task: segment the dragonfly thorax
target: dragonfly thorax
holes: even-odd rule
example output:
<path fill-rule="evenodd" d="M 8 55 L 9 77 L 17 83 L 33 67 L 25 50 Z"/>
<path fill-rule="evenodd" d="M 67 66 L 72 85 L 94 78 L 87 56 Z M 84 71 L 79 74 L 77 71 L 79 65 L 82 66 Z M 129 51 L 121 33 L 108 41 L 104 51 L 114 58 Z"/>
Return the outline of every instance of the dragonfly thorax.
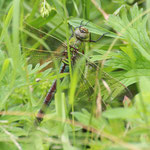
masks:
<path fill-rule="evenodd" d="M 88 29 L 84 28 L 85 27 L 80 27 L 76 29 L 75 32 L 75 37 L 79 40 L 84 40 L 89 38 L 89 34 Z"/>

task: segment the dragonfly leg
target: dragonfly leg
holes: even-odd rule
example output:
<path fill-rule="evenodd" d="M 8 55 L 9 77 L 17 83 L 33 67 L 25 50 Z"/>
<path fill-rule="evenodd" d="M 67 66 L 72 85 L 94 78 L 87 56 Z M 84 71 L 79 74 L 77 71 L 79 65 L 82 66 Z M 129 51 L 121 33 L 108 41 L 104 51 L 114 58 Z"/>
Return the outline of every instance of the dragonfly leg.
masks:
<path fill-rule="evenodd" d="M 88 20 L 87 23 L 83 24 L 84 20 L 82 20 L 79 27 L 79 29 L 82 34 L 83 31 L 81 30 L 81 27 L 86 26 L 89 22 Z M 82 24 L 83 24 L 83 25 Z"/>
<path fill-rule="evenodd" d="M 92 40 L 91 38 L 91 34 L 90 33 L 90 38 L 89 42 L 96 42 L 100 40 L 100 39 L 104 37 L 104 35 L 108 34 L 109 33 L 105 33 L 96 40 Z"/>
<path fill-rule="evenodd" d="M 83 26 L 85 26 L 91 21 L 87 21 L 87 23 Z"/>
<path fill-rule="evenodd" d="M 85 25 L 82 25 L 82 24 L 84 20 L 83 19 L 80 23 L 80 26 L 75 27 L 74 29 L 75 31 L 78 27 L 79 29 L 79 31 L 81 27 Z"/>
<path fill-rule="evenodd" d="M 80 27 L 81 27 L 84 20 L 83 19 L 80 23 Z"/>
<path fill-rule="evenodd" d="M 86 26 L 89 22 L 90 21 L 86 21 L 88 22 L 83 25 L 84 20 L 82 20 L 79 27 Z"/>
<path fill-rule="evenodd" d="M 84 26 L 83 24 L 84 20 L 82 20 L 80 24 L 81 25 L 74 28 L 75 31 L 78 27 L 80 31 L 82 34 L 81 27 L 86 26 L 89 22 L 88 20 L 87 23 L 86 22 Z"/>
<path fill-rule="evenodd" d="M 74 32 L 72 26 L 73 25 L 70 25 L 71 31 L 72 33 L 69 39 L 69 40 L 74 36 Z"/>

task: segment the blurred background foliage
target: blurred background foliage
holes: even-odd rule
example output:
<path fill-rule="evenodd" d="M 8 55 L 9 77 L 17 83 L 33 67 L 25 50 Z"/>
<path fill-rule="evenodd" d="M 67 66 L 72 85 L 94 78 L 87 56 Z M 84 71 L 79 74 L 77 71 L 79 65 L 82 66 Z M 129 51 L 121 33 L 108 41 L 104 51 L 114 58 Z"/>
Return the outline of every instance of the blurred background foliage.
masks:
<path fill-rule="evenodd" d="M 150 133 L 149 131 L 150 121 L 149 117 L 150 113 L 150 65 L 150 36 L 149 38 L 150 30 L 150 0 L 49 0 L 0 0 L 0 134 L 0 149 L 23 150 L 29 149 L 46 150 L 62 149 L 67 150 L 75 150 L 79 149 L 84 150 L 95 150 L 102 149 L 106 150 L 115 149 L 148 150 L 150 146 Z M 65 49 L 63 45 L 68 42 L 71 32 L 70 27 L 78 27 L 83 20 L 85 22 L 90 21 L 86 27 L 92 35 L 92 39 L 96 40 L 101 35 L 108 32 L 98 43 L 85 43 L 85 52 L 74 67 L 71 82 L 69 73 L 58 75 L 59 65 L 62 55 L 62 51 Z M 39 109 L 54 79 L 58 79 L 62 77 L 65 78 L 63 82 L 57 86 L 57 93 L 52 104 L 47 110 L 45 117 L 41 124 L 37 127 L 34 126 L 34 120 Z"/>

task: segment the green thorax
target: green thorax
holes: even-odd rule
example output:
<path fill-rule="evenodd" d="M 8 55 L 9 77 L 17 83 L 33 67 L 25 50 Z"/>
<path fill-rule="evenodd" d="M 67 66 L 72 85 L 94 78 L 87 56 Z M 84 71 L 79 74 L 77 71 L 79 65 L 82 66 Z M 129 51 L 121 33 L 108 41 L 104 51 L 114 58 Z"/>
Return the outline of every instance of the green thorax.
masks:
<path fill-rule="evenodd" d="M 74 47 L 78 49 L 79 49 L 80 52 L 84 50 L 85 44 L 85 42 L 89 41 L 90 35 L 90 34 L 86 28 L 82 27 L 78 28 L 74 31 L 74 32 L 73 36 L 70 40 L 69 44 Z"/>
<path fill-rule="evenodd" d="M 90 33 L 87 31 L 89 30 L 83 27 L 78 27 L 76 28 L 75 29 L 75 30 L 72 37 L 71 37 L 69 42 L 71 54 L 71 58 L 73 59 L 77 57 L 74 55 L 79 55 L 75 53 L 76 50 L 80 52 L 84 53 L 85 47 L 85 42 L 88 42 L 90 39 Z M 63 59 L 63 62 L 66 64 L 68 64 L 68 59 L 67 57 Z"/>

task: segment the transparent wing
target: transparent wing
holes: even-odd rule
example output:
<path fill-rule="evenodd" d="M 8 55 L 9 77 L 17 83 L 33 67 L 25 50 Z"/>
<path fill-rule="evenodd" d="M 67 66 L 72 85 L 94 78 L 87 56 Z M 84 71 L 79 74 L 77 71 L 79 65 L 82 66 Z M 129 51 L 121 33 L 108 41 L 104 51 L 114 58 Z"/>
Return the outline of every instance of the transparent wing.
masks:
<path fill-rule="evenodd" d="M 101 98 L 104 103 L 111 102 L 118 100 L 119 101 L 123 101 L 125 96 L 132 98 L 132 94 L 128 88 L 117 79 L 113 77 L 104 71 L 100 72 L 100 65 L 94 63 L 88 62 L 89 59 L 84 55 L 80 53 L 83 57 L 86 57 L 88 66 L 86 72 L 84 69 L 84 71 L 80 69 L 82 73 L 82 78 L 77 93 L 78 98 L 77 99 L 80 104 L 79 106 L 81 106 L 81 104 L 84 108 L 86 106 L 85 104 L 89 102 L 90 102 L 92 103 L 93 97 L 96 101 L 99 92 L 100 92 Z"/>

